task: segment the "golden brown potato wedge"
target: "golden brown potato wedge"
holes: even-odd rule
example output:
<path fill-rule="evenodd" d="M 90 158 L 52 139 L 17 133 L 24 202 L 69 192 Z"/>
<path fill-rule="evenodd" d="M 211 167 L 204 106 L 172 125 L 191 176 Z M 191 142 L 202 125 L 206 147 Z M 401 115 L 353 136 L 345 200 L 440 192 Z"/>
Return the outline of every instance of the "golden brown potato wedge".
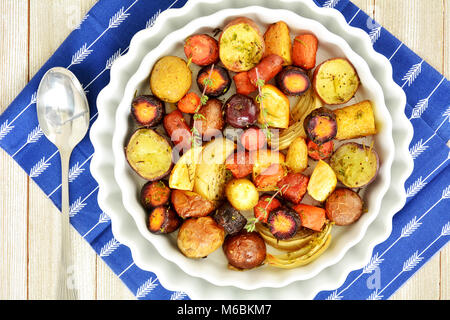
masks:
<path fill-rule="evenodd" d="M 285 22 L 281 21 L 270 25 L 264 35 L 264 39 L 266 48 L 264 53 L 264 57 L 271 54 L 275 54 L 283 58 L 285 67 L 287 65 L 292 65 L 292 45 L 291 41 L 289 28 Z"/>
<path fill-rule="evenodd" d="M 372 103 L 367 100 L 351 106 L 335 110 L 334 111 L 336 118 L 338 130 L 337 131 L 336 139 L 343 140 L 374 135 L 377 133 Z"/>
<path fill-rule="evenodd" d="M 325 201 L 331 193 L 335 190 L 337 183 L 337 178 L 335 173 L 331 167 L 327 163 L 322 160 L 320 160 L 316 166 L 310 178 L 307 189 L 308 192 L 311 197 L 320 202 Z"/>

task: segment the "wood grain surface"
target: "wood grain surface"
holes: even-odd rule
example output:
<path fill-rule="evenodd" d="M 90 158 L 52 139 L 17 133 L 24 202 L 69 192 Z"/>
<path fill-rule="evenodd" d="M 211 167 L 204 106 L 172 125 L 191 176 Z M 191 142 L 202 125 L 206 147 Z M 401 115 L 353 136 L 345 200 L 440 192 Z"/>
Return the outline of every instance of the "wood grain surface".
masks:
<path fill-rule="evenodd" d="M 0 150 L 0 247 L 0 299 L 53 299 L 53 293 L 49 284 L 56 280 L 57 260 L 58 254 L 55 244 L 60 238 L 57 218 L 59 213 L 48 198 L 4 150 Z M 15 97 L 69 34 L 96 1 L 92 0 L 0 0 L 0 84 L 0 114 L 12 102 Z M 450 0 L 353 0 L 356 4 L 448 78 L 450 78 Z M 77 268 L 84 277 L 78 280 L 81 299 L 136 299 L 121 281 L 95 253 L 73 228 L 71 234 Z M 450 246 L 447 246 L 414 275 L 391 299 L 450 299 Z"/>

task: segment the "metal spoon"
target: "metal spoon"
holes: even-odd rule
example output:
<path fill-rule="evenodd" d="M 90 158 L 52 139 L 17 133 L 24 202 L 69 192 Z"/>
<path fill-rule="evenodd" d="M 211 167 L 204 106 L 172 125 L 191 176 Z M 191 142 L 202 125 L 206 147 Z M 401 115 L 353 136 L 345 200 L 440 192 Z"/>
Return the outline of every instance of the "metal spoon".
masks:
<path fill-rule="evenodd" d="M 61 231 L 62 235 L 61 248 L 61 261 L 56 289 L 56 297 L 59 299 L 77 299 L 76 286 L 70 284 L 68 280 L 74 280 L 69 278 L 70 268 L 72 268 L 70 249 L 69 232 L 70 228 L 69 211 L 69 183 L 68 178 L 70 157 L 73 149 L 83 138 L 86 134 L 89 127 L 90 116 L 89 115 L 89 106 L 83 89 L 80 83 L 73 73 L 66 69 L 57 67 L 49 70 L 43 77 L 39 86 L 37 94 L 37 114 L 40 127 L 45 135 L 59 150 L 61 159 L 62 181 L 61 187 L 62 193 L 62 200 Z"/>

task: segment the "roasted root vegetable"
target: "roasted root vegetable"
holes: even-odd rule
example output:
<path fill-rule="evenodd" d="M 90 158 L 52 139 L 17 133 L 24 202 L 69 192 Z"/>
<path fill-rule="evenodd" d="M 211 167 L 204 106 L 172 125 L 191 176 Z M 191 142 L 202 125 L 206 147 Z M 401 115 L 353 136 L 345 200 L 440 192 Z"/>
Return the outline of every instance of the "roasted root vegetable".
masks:
<path fill-rule="evenodd" d="M 226 25 L 221 34 L 219 40 L 219 50 L 220 60 L 228 70 L 236 72 L 248 71 L 249 70 L 259 63 L 265 50 L 265 45 L 263 37 L 257 25 L 253 20 L 243 17 L 235 19 Z"/>
<path fill-rule="evenodd" d="M 254 176 L 253 180 L 256 186 L 259 191 L 272 191 L 277 189 L 277 183 L 286 175 L 286 171 L 282 164 L 274 163 L 255 177 Z"/>
<path fill-rule="evenodd" d="M 271 54 L 275 54 L 283 58 L 284 62 L 284 65 L 292 65 L 292 47 L 289 28 L 285 22 L 281 21 L 270 25 L 264 35 L 265 44 L 266 48 L 265 51 L 264 56 L 267 56 Z"/>
<path fill-rule="evenodd" d="M 236 88 L 236 93 L 244 95 L 248 95 L 257 90 L 257 86 L 253 85 L 250 81 L 247 70 L 243 72 L 237 73 L 233 78 Z"/>
<path fill-rule="evenodd" d="M 163 124 L 166 131 L 171 140 L 178 149 L 183 151 L 188 150 L 191 146 L 192 133 L 183 116 L 180 110 L 175 110 L 170 113 L 164 117 Z"/>
<path fill-rule="evenodd" d="M 191 92 L 187 94 L 177 103 L 177 108 L 182 112 L 192 114 L 196 112 L 201 103 L 200 97 L 194 92 Z"/>
<path fill-rule="evenodd" d="M 282 69 L 284 61 L 279 55 L 272 54 L 263 58 L 259 64 L 248 72 L 248 76 L 251 83 L 255 86 L 257 86 L 259 81 L 264 81 L 262 82 L 267 83 L 275 77 Z"/>
<path fill-rule="evenodd" d="M 336 174 L 339 181 L 346 186 L 350 188 L 359 188 L 367 185 L 373 181 L 378 173 L 379 165 L 379 159 L 375 150 L 371 147 L 370 147 L 355 143 L 346 143 L 338 148 L 331 158 L 330 160 L 330 164 Z"/>
<path fill-rule="evenodd" d="M 192 191 L 194 186 L 196 170 L 200 155 L 204 147 L 196 146 L 192 148 L 185 152 L 177 162 L 171 172 L 169 179 L 169 187 L 173 189 L 185 190 Z"/>
<path fill-rule="evenodd" d="M 222 130 L 225 124 L 225 121 L 223 117 L 222 106 L 222 102 L 217 99 L 210 99 L 199 109 L 198 114 L 201 117 L 194 118 L 194 123 L 193 125 L 203 140 L 210 141 L 212 137 L 218 136 L 222 136 L 221 130 Z"/>
<path fill-rule="evenodd" d="M 293 208 L 299 215 L 301 219 L 303 227 L 308 228 L 315 231 L 321 231 L 323 227 L 326 222 L 326 214 L 324 209 L 317 207 L 303 204 L 299 204 L 293 207 Z"/>
<path fill-rule="evenodd" d="M 251 269 L 260 266 L 264 261 L 266 257 L 266 246 L 264 241 L 260 235 L 256 232 L 251 232 L 241 231 L 240 233 L 226 237 L 223 248 L 226 257 L 230 265 L 239 269 Z"/>
<path fill-rule="evenodd" d="M 320 202 L 325 201 L 328 197 L 334 190 L 336 186 L 337 182 L 336 174 L 333 170 L 327 163 L 322 160 L 320 160 L 316 166 L 310 178 L 307 189 L 308 192 L 311 197 Z"/>
<path fill-rule="evenodd" d="M 338 129 L 335 115 L 332 110 L 324 107 L 317 109 L 313 110 L 305 119 L 303 124 L 306 134 L 310 140 L 317 144 L 322 144 L 332 140 L 336 137 L 337 131 Z"/>
<path fill-rule="evenodd" d="M 151 181 L 159 180 L 169 174 L 172 167 L 172 149 L 168 141 L 154 130 L 143 128 L 137 130 L 131 137 L 126 148 L 126 159 L 133 170 L 144 179 Z"/>
<path fill-rule="evenodd" d="M 152 127 L 158 125 L 162 120 L 165 113 L 165 106 L 163 101 L 154 96 L 150 95 L 145 95 L 134 98 L 132 104 L 131 111 L 137 123 L 142 126 L 148 127 Z"/>
<path fill-rule="evenodd" d="M 184 60 L 178 57 L 172 56 L 165 56 L 155 63 L 150 76 L 150 85 L 152 93 L 160 99 L 169 103 L 177 103 L 189 90 L 192 83 L 192 77 L 191 72 Z"/>
<path fill-rule="evenodd" d="M 196 169 L 195 181 L 193 191 L 199 194 L 203 197 L 211 201 L 216 202 L 224 198 L 225 185 L 227 181 L 226 172 L 226 167 L 225 162 L 229 155 L 233 153 L 235 149 L 235 144 L 230 140 L 223 138 L 217 138 L 206 145 L 201 153 Z"/>
<path fill-rule="evenodd" d="M 199 34 L 188 37 L 185 41 L 184 50 L 186 57 L 194 63 L 200 66 L 204 66 L 212 64 L 218 62 L 219 58 L 219 46 L 217 40 L 210 36 L 206 34 Z"/>
<path fill-rule="evenodd" d="M 252 177 L 259 191 L 274 191 L 276 188 L 276 184 L 286 173 L 284 168 L 285 158 L 284 154 L 280 152 L 267 149 L 263 149 L 252 152 L 250 155 L 252 163 L 254 164 L 253 168 Z M 266 171 L 271 166 L 270 170 Z"/>
<path fill-rule="evenodd" d="M 271 212 L 269 215 L 268 222 L 269 228 L 271 232 L 275 238 L 283 240 L 288 239 L 294 237 L 298 230 L 301 226 L 301 222 L 300 218 L 297 213 L 293 210 L 287 207 L 279 207 Z"/>
<path fill-rule="evenodd" d="M 299 35 L 294 38 L 293 49 L 293 64 L 305 70 L 309 70 L 314 68 L 316 64 L 316 58 L 318 47 L 318 39 L 312 34 L 305 34 L 303 35 Z"/>
<path fill-rule="evenodd" d="M 238 179 L 243 178 L 251 174 L 253 170 L 253 165 L 251 161 L 249 153 L 246 151 L 239 151 L 232 154 L 227 158 L 226 162 L 226 166 L 227 170 L 230 170 L 234 178 Z"/>
<path fill-rule="evenodd" d="M 267 124 L 271 127 L 278 128 L 289 128 L 289 122 L 290 106 L 289 99 L 278 88 L 269 84 L 265 84 L 261 89 L 260 114 L 258 120 L 259 124 Z"/>
<path fill-rule="evenodd" d="M 333 141 L 329 141 L 323 144 L 319 145 L 310 140 L 309 139 L 307 145 L 308 151 L 308 155 L 311 159 L 316 160 L 324 160 L 330 158 L 334 150 L 334 143 Z"/>
<path fill-rule="evenodd" d="M 259 112 L 259 108 L 252 98 L 238 93 L 232 96 L 226 101 L 225 106 L 225 112 L 226 122 L 230 125 L 235 128 L 245 128 L 253 125 L 257 123 Z"/>
<path fill-rule="evenodd" d="M 144 208 L 148 209 L 166 204 L 170 197 L 171 191 L 164 181 L 160 180 L 161 181 L 148 182 L 142 187 L 140 196 L 141 202 Z"/>
<path fill-rule="evenodd" d="M 209 97 L 218 97 L 224 95 L 229 89 L 231 85 L 231 80 L 229 76 L 228 71 L 224 68 L 217 65 L 211 66 L 206 66 L 202 68 L 199 72 L 197 76 L 197 85 L 200 91 L 201 92 L 205 92 L 205 95 Z"/>
<path fill-rule="evenodd" d="M 276 198 L 270 195 L 263 195 L 260 199 L 257 204 L 254 208 L 254 215 L 257 220 L 263 223 L 267 223 L 268 222 L 269 214 L 275 209 L 281 206 L 281 202 Z"/>
<path fill-rule="evenodd" d="M 340 109 L 334 110 L 338 128 L 336 139 L 343 140 L 374 135 L 377 133 L 374 114 L 372 104 L 371 102 L 366 100 L 362 102 L 346 107 Z"/>
<path fill-rule="evenodd" d="M 325 104 L 334 105 L 346 103 L 354 96 L 358 89 L 360 84 L 360 81 L 356 71 L 352 64 L 347 59 L 341 58 L 334 58 L 324 62 L 316 68 L 313 77 L 313 86 L 315 91 Z"/>
<path fill-rule="evenodd" d="M 181 190 L 173 190 L 171 197 L 171 202 L 174 209 L 180 217 L 184 219 L 192 217 L 201 217 L 209 215 L 213 211 L 215 207 L 214 203 L 202 197 L 198 194 L 194 192 Z"/>
<path fill-rule="evenodd" d="M 277 255 L 267 254 L 266 261 L 270 266 L 286 269 L 291 269 L 303 266 L 311 263 L 321 256 L 328 247 L 331 241 L 331 236 L 332 224 L 328 222 L 323 229 L 323 230 L 319 232 L 315 232 L 311 238 L 306 245 L 297 250 L 288 252 L 284 254 Z"/>
<path fill-rule="evenodd" d="M 283 198 L 295 204 L 299 204 L 302 200 L 307 191 L 308 184 L 309 180 L 309 177 L 304 175 L 300 173 L 294 173 L 290 172 L 277 183 L 278 190 L 279 190 Z"/>
<path fill-rule="evenodd" d="M 335 190 L 328 198 L 326 202 L 326 213 L 327 217 L 337 225 L 344 226 L 350 225 L 356 222 L 361 216 L 363 212 L 363 202 L 360 196 L 355 192 L 349 189 L 344 188 L 340 188 Z"/>
<path fill-rule="evenodd" d="M 304 171 L 308 166 L 308 150 L 306 142 L 303 137 L 297 137 L 291 144 L 286 155 L 286 165 L 292 172 L 296 173 L 300 173 Z"/>
<path fill-rule="evenodd" d="M 232 235 L 237 233 L 241 231 L 247 223 L 247 219 L 238 211 L 232 206 L 227 202 L 214 212 L 213 218 L 219 226 L 223 227 L 225 231 L 228 235 Z"/>
<path fill-rule="evenodd" d="M 258 192 L 254 184 L 250 180 L 246 179 L 234 179 L 227 183 L 225 190 L 226 197 L 232 206 L 238 210 L 249 210 L 254 208 L 258 202 L 259 198 Z"/>
<path fill-rule="evenodd" d="M 298 96 L 302 95 L 309 89 L 311 85 L 310 80 L 308 76 L 301 68 L 293 66 L 288 66 L 283 69 L 276 77 L 276 81 L 277 85 L 281 90 L 285 94 L 289 96 Z"/>
<path fill-rule="evenodd" d="M 171 233 L 178 229 L 181 224 L 181 220 L 175 212 L 171 209 L 165 206 L 158 206 L 152 210 L 149 216 L 148 224 L 148 228 L 150 232 L 157 234 L 166 234 Z"/>
<path fill-rule="evenodd" d="M 313 230 L 301 227 L 298 231 L 296 235 L 290 239 L 282 240 L 275 238 L 267 227 L 260 223 L 256 224 L 256 228 L 259 233 L 267 244 L 277 249 L 290 252 L 296 251 L 308 245 L 314 239 L 316 234 Z"/>
<path fill-rule="evenodd" d="M 242 145 L 246 150 L 251 151 L 255 151 L 262 148 L 267 145 L 265 144 L 267 143 L 266 136 L 262 130 L 256 127 L 252 127 L 247 129 L 246 129 L 242 135 L 240 141 Z"/>
<path fill-rule="evenodd" d="M 177 242 L 178 247 L 185 256 L 189 258 L 202 258 L 207 256 L 222 246 L 225 236 L 225 230 L 217 224 L 211 216 L 205 216 L 207 217 L 193 218 L 185 220 L 178 233 Z"/>

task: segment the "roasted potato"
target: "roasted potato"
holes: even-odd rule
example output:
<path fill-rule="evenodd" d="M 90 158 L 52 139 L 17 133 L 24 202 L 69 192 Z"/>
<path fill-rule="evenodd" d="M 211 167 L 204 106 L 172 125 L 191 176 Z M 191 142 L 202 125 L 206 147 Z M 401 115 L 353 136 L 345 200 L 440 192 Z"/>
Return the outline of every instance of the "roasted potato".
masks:
<path fill-rule="evenodd" d="M 336 137 L 337 131 L 338 129 L 335 115 L 332 110 L 322 107 L 314 110 L 305 118 L 304 123 L 304 128 L 307 135 L 309 139 L 315 143 L 320 145 L 332 140 Z"/>
<path fill-rule="evenodd" d="M 181 224 L 181 220 L 173 210 L 168 207 L 164 206 L 158 206 L 152 210 L 149 216 L 148 224 L 148 228 L 150 232 L 157 234 L 166 234 L 171 233 L 178 229 Z"/>
<path fill-rule="evenodd" d="M 336 175 L 331 167 L 327 163 L 322 160 L 320 160 L 316 166 L 310 178 L 307 189 L 308 192 L 311 197 L 320 202 L 325 201 L 328 197 L 334 190 L 337 184 L 337 180 Z"/>
<path fill-rule="evenodd" d="M 209 99 L 206 104 L 199 109 L 198 114 L 202 116 L 194 121 L 194 126 L 197 130 L 198 134 L 206 141 L 210 141 L 214 137 L 218 136 L 222 136 L 221 130 L 222 130 L 225 124 L 225 121 L 223 117 L 222 106 L 222 102 L 217 99 Z"/>
<path fill-rule="evenodd" d="M 307 145 L 303 137 L 297 137 L 290 146 L 286 155 L 286 164 L 288 168 L 292 171 L 296 173 L 300 173 L 304 171 L 308 166 L 308 150 Z"/>
<path fill-rule="evenodd" d="M 255 151 L 259 149 L 261 149 L 267 146 L 267 140 L 264 131 L 257 127 L 252 127 L 247 129 L 246 129 L 242 135 L 240 141 L 243 147 L 247 150 L 251 152 L 251 151 Z"/>
<path fill-rule="evenodd" d="M 178 247 L 185 256 L 189 258 L 202 258 L 207 256 L 219 248 L 224 243 L 225 233 L 224 229 L 217 224 L 211 216 L 205 216 L 207 217 L 193 218 L 185 220 L 178 233 L 177 242 Z"/>
<path fill-rule="evenodd" d="M 265 84 L 261 89 L 261 96 L 264 97 L 259 103 L 260 109 L 260 115 L 257 121 L 261 124 L 267 124 L 271 127 L 278 128 L 288 128 L 289 124 L 290 112 L 290 103 L 288 98 L 276 87 L 269 84 Z"/>
<path fill-rule="evenodd" d="M 346 143 L 338 148 L 331 158 L 330 160 L 330 164 L 336 174 L 339 181 L 346 186 L 350 188 L 359 188 L 367 185 L 373 181 L 378 173 L 379 165 L 379 160 L 377 152 L 372 147 L 368 147 L 357 143 Z"/>
<path fill-rule="evenodd" d="M 235 149 L 235 143 L 225 138 L 217 138 L 206 145 L 200 155 L 199 162 L 196 169 L 195 181 L 193 191 L 199 194 L 203 197 L 211 201 L 216 202 L 224 198 L 225 185 L 227 181 L 226 176 L 226 167 L 225 162 L 229 155 L 233 153 Z"/>
<path fill-rule="evenodd" d="M 232 206 L 238 210 L 249 210 L 254 208 L 258 202 L 259 198 L 258 192 L 254 184 L 250 180 L 246 179 L 234 179 L 227 183 L 225 191 L 228 200 Z"/>
<path fill-rule="evenodd" d="M 366 100 L 351 106 L 335 110 L 334 111 L 338 128 L 337 132 L 336 139 L 343 140 L 374 135 L 377 133 L 374 114 L 372 104 L 371 102 Z"/>
<path fill-rule="evenodd" d="M 169 179 L 169 184 L 170 188 L 175 189 L 183 190 L 192 191 L 194 187 L 196 172 L 197 165 L 199 162 L 200 155 L 204 147 L 197 146 L 186 151 L 183 155 L 177 162 L 171 172 Z"/>
<path fill-rule="evenodd" d="M 289 28 L 285 22 L 281 21 L 270 25 L 264 35 L 265 47 L 264 57 L 271 54 L 275 54 L 283 58 L 284 62 L 284 65 L 292 65 L 292 47 Z"/>
<path fill-rule="evenodd" d="M 236 268 L 243 269 L 251 269 L 260 266 L 264 262 L 266 255 L 266 246 L 264 241 L 260 235 L 256 232 L 249 233 L 245 231 L 227 237 L 224 243 L 223 248 L 226 257 L 230 265 Z"/>
<path fill-rule="evenodd" d="M 152 129 L 141 128 L 137 130 L 131 137 L 125 151 L 127 160 L 132 169 L 143 178 L 150 181 L 158 180 L 169 174 L 172 167 L 172 148 L 167 140 Z"/>
<path fill-rule="evenodd" d="M 265 50 L 265 45 L 263 37 L 257 25 L 253 20 L 243 17 L 235 19 L 225 26 L 219 38 L 219 50 L 220 60 L 228 70 L 236 72 L 248 71 L 259 63 Z"/>
<path fill-rule="evenodd" d="M 169 103 L 177 103 L 189 90 L 192 83 L 192 77 L 191 72 L 184 60 L 178 57 L 172 56 L 165 56 L 158 61 L 154 66 L 150 76 L 150 85 L 152 93 L 160 99 Z"/>
<path fill-rule="evenodd" d="M 361 216 L 363 212 L 363 202 L 360 196 L 355 192 L 349 189 L 341 188 L 335 190 L 327 199 L 325 208 L 327 217 L 337 225 L 344 226 L 352 224 L 356 222 Z"/>
<path fill-rule="evenodd" d="M 223 227 L 227 234 L 231 235 L 240 232 L 244 228 L 247 223 L 247 219 L 238 211 L 232 206 L 228 202 L 223 205 L 218 209 L 217 209 L 213 216 L 214 219 L 219 226 Z"/>
<path fill-rule="evenodd" d="M 198 194 L 190 191 L 180 190 L 173 190 L 171 197 L 171 202 L 174 209 L 180 217 L 184 219 L 192 217 L 201 217 L 209 215 L 213 211 L 215 207 L 214 203 L 202 197 Z"/>
<path fill-rule="evenodd" d="M 132 104 L 131 111 L 137 123 L 142 126 L 148 127 L 152 127 L 158 125 L 162 120 L 165 113 L 165 106 L 163 101 L 152 95 L 144 95 L 134 98 Z"/>
<path fill-rule="evenodd" d="M 358 75 L 354 67 L 347 59 L 341 58 L 334 58 L 324 62 L 316 68 L 313 77 L 313 86 L 315 91 L 325 104 L 334 105 L 343 104 L 349 101 L 355 94 L 359 88 L 360 82 Z"/>

